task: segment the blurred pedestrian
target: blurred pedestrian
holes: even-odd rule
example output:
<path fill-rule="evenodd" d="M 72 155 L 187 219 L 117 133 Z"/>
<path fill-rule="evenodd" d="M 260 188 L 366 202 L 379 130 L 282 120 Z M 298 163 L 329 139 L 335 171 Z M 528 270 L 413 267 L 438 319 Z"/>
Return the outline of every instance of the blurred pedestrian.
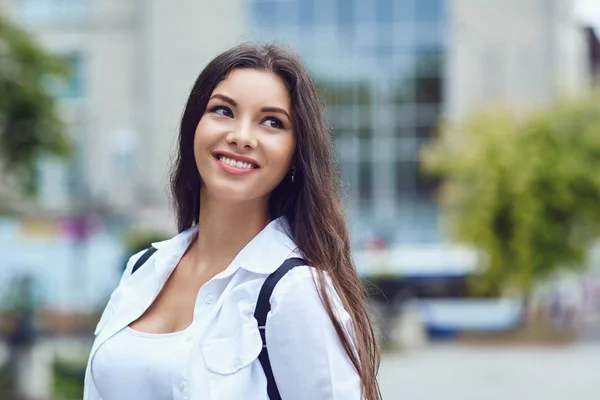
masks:
<path fill-rule="evenodd" d="M 380 399 L 376 376 L 380 359 L 366 305 L 362 284 L 353 266 L 348 235 L 339 194 L 333 143 L 312 81 L 296 55 L 279 46 L 245 44 L 226 51 L 210 62 L 195 82 L 181 120 L 178 151 L 170 184 L 180 234 L 132 257 L 99 322 L 86 373 L 85 400 L 142 399 L 146 400 L 197 399 L 376 400 Z"/>

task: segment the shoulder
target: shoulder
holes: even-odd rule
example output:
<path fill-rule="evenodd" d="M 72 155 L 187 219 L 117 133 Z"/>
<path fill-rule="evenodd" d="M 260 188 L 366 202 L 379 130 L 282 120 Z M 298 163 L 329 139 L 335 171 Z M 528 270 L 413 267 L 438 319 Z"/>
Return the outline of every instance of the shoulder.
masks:
<path fill-rule="evenodd" d="M 308 265 L 302 265 L 294 268 L 287 272 L 276 285 L 274 291 L 273 290 L 272 302 L 275 302 L 289 296 L 300 296 L 303 294 L 313 293 L 318 293 L 318 278 L 316 268 Z"/>
<path fill-rule="evenodd" d="M 274 314 L 297 315 L 294 319 L 311 318 L 309 317 L 320 318 L 329 317 L 322 300 L 321 292 L 326 292 L 330 301 L 333 312 L 338 320 L 343 324 L 350 323 L 350 316 L 344 308 L 341 300 L 332 282 L 330 277 L 327 273 L 323 273 L 322 279 L 319 278 L 317 269 L 311 266 L 299 266 L 289 271 L 276 285 L 271 298 L 271 305 Z"/>

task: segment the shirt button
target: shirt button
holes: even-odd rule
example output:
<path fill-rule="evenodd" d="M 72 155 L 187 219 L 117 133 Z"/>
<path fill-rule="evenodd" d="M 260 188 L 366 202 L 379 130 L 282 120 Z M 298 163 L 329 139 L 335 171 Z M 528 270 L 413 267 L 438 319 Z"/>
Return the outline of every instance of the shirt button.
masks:
<path fill-rule="evenodd" d="M 191 335 L 187 335 L 185 339 L 187 343 L 188 342 L 192 342 L 193 341 L 193 337 Z"/>
<path fill-rule="evenodd" d="M 234 360 L 234 368 L 240 368 L 242 364 L 241 361 L 241 359 L 236 357 Z"/>
<path fill-rule="evenodd" d="M 214 303 L 215 299 L 213 295 L 207 295 L 204 299 L 205 303 L 209 305 Z"/>
<path fill-rule="evenodd" d="M 186 388 L 186 381 L 181 381 L 179 385 L 179 388 L 181 392 L 184 392 Z"/>

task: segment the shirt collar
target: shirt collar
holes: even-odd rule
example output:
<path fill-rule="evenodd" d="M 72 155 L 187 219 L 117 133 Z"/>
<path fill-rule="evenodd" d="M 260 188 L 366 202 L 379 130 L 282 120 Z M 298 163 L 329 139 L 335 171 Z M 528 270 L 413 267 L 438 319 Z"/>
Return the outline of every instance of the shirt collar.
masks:
<path fill-rule="evenodd" d="M 283 217 L 279 217 L 271 222 L 242 249 L 235 258 L 228 269 L 239 267 L 254 273 L 269 274 L 275 271 L 291 254 L 297 250 L 297 246 L 291 237 L 290 229 L 287 220 Z"/>
<path fill-rule="evenodd" d="M 269 274 L 273 272 L 293 253 L 297 251 L 297 246 L 291 237 L 289 225 L 285 217 L 280 217 L 272 221 L 249 242 L 236 256 L 228 268 L 218 275 L 222 277 L 230 275 L 240 268 L 256 273 Z M 153 243 L 152 246 L 158 249 L 156 267 L 159 274 L 165 269 L 174 268 L 176 264 L 197 235 L 198 227 L 194 225 L 171 239 L 160 242 Z"/>

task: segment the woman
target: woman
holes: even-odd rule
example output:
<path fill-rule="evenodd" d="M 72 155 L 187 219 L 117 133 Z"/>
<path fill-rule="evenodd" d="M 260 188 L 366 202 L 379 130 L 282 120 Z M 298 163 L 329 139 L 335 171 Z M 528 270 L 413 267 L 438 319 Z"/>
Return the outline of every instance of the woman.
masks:
<path fill-rule="evenodd" d="M 96 337 L 86 370 L 85 399 L 159 399 L 276 400 L 325 400 L 380 399 L 376 378 L 380 358 L 365 303 L 363 288 L 351 260 L 349 240 L 339 197 L 333 146 L 312 81 L 295 55 L 282 47 L 244 44 L 218 55 L 200 74 L 191 92 L 181 122 L 178 153 L 172 177 L 171 187 L 180 234 L 171 239 L 154 245 L 156 253 L 142 252 L 133 256 L 96 329 Z M 257 301 L 263 285 L 273 291 Z M 280 273 L 291 261 L 297 267 Z M 265 279 L 279 269 L 277 278 Z"/>

